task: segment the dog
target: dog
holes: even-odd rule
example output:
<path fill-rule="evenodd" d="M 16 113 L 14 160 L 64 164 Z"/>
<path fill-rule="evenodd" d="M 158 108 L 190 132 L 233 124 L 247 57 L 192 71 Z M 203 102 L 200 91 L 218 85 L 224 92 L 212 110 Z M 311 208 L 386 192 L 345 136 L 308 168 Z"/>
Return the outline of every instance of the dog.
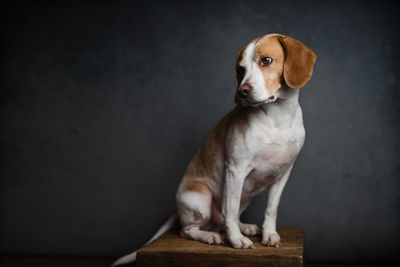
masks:
<path fill-rule="evenodd" d="M 211 132 L 188 166 L 176 194 L 177 211 L 148 242 L 149 243 L 170 229 L 176 221 L 180 221 L 182 237 L 210 244 L 224 244 L 224 240 L 218 230 L 225 230 L 230 244 L 235 248 L 242 249 L 254 248 L 254 244 L 247 236 L 262 234 L 261 244 L 268 246 L 279 247 L 280 237 L 276 229 L 277 212 L 282 192 L 287 182 L 294 163 L 304 143 L 305 135 L 301 108 L 298 101 L 299 91 L 311 78 L 316 57 L 312 50 L 292 37 L 276 34 L 268 34 L 253 40 L 238 51 L 236 58 L 236 74 L 238 85 L 235 97 L 236 107 L 223 118 Z M 240 221 L 240 216 L 250 203 L 252 198 L 268 187 L 268 196 L 262 229 L 254 224 L 247 224 Z M 136 251 L 116 261 L 113 266 L 136 261 Z"/>

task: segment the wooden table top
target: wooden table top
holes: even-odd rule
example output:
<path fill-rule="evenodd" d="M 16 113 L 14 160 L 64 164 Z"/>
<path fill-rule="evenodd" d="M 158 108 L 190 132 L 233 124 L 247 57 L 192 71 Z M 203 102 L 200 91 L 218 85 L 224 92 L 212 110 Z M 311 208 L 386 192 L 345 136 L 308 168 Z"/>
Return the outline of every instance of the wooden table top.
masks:
<path fill-rule="evenodd" d="M 249 266 L 247 265 L 257 266 L 272 262 L 279 263 L 287 262 L 295 264 L 292 266 L 301 266 L 303 261 L 303 232 L 302 228 L 296 227 L 282 227 L 277 229 L 281 237 L 281 244 L 279 248 L 263 246 L 260 242 L 262 236 L 249 237 L 255 244 L 256 249 L 235 249 L 228 245 L 211 245 L 181 237 L 177 230 L 172 230 L 166 233 L 153 242 L 139 250 L 137 256 L 138 266 L 156 266 L 161 264 L 163 266 L 186 266 L 190 263 L 191 266 L 212 266 L 210 262 L 220 266 L 224 265 L 229 266 Z M 284 264 L 284 266 L 289 266 L 290 265 Z"/>

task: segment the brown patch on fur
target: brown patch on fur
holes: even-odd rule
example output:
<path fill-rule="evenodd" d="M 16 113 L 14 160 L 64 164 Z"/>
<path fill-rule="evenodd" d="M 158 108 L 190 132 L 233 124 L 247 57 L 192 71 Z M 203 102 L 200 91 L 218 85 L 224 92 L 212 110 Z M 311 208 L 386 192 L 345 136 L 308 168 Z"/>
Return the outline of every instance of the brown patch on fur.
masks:
<path fill-rule="evenodd" d="M 183 179 L 179 188 L 179 191 L 186 191 L 191 189 L 195 183 L 199 183 L 208 186 L 209 189 L 216 188 L 215 183 L 215 179 L 214 174 L 217 170 L 216 162 L 218 157 L 224 157 L 224 144 L 231 119 L 230 113 L 228 113 L 217 125 L 213 130 L 208 136 L 204 144 L 197 152 L 189 164 L 187 168 Z"/>
<path fill-rule="evenodd" d="M 312 50 L 300 42 L 290 37 L 281 35 L 278 39 L 283 47 L 285 51 L 286 56 L 284 66 L 284 78 L 287 85 L 292 88 L 299 88 L 304 86 L 310 79 L 312 75 L 314 63 L 316 59 L 316 56 Z"/>
<path fill-rule="evenodd" d="M 265 88 L 271 92 L 275 93 L 281 88 L 281 84 L 283 69 L 284 61 L 285 57 L 283 48 L 278 40 L 278 36 L 276 35 L 268 36 L 268 35 L 262 38 L 261 38 L 255 49 L 254 59 L 263 75 L 264 79 Z M 268 57 L 272 58 L 272 64 L 265 66 L 260 66 L 261 58 Z"/>
<path fill-rule="evenodd" d="M 197 152 L 188 166 L 182 181 L 178 190 L 180 192 L 197 189 L 200 185 L 198 184 L 207 186 L 210 190 L 216 188 L 215 173 L 222 170 L 218 170 L 217 161 L 219 157 L 222 161 L 223 165 L 227 155 L 232 153 L 238 138 L 240 138 L 244 136 L 249 126 L 249 118 L 253 113 L 262 112 L 260 108 L 251 108 L 238 105 L 222 119 L 208 136 L 204 144 Z M 231 138 L 227 139 L 229 131 L 233 131 Z"/>
<path fill-rule="evenodd" d="M 195 182 L 191 184 L 188 184 L 188 187 L 185 189 L 189 191 L 194 191 L 205 195 L 210 193 L 208 192 L 210 192 L 208 187 L 202 183 L 198 182 Z"/>

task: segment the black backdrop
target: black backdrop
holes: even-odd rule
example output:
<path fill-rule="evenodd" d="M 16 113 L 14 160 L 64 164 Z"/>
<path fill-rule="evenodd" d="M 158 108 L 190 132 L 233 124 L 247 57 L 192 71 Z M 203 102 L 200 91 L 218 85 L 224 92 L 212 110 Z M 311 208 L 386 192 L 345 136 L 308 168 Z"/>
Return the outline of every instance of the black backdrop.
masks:
<path fill-rule="evenodd" d="M 0 249 L 3 254 L 120 255 L 140 247 L 174 211 L 174 194 L 185 167 L 208 133 L 221 117 L 233 107 L 233 95 L 235 90 L 234 57 L 237 50 L 251 39 L 266 33 L 276 32 L 292 36 L 312 48 L 318 56 L 312 80 L 300 91 L 307 135 L 305 144 L 283 195 L 278 222 L 282 226 L 302 226 L 305 230 L 305 258 L 307 262 L 386 263 L 398 262 L 397 253 L 400 247 L 399 218 L 399 66 L 397 16 L 395 4 L 387 1 L 184 1 L 44 2 L 2 4 L 0 132 Z M 259 195 L 244 215 L 246 221 L 262 224 L 266 195 Z"/>

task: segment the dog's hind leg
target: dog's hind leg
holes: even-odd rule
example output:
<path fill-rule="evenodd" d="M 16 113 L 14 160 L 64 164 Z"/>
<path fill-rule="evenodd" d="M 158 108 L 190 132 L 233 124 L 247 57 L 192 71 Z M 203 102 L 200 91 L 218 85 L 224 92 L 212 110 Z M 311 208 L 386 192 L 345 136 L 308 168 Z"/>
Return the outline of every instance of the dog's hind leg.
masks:
<path fill-rule="evenodd" d="M 183 237 L 192 239 L 209 244 L 223 244 L 224 242 L 222 236 L 217 232 L 201 230 L 202 228 L 208 226 L 210 223 L 211 216 L 212 194 L 206 185 L 198 183 L 189 190 L 177 194 L 177 206 L 178 214 L 182 227 L 181 234 Z"/>

